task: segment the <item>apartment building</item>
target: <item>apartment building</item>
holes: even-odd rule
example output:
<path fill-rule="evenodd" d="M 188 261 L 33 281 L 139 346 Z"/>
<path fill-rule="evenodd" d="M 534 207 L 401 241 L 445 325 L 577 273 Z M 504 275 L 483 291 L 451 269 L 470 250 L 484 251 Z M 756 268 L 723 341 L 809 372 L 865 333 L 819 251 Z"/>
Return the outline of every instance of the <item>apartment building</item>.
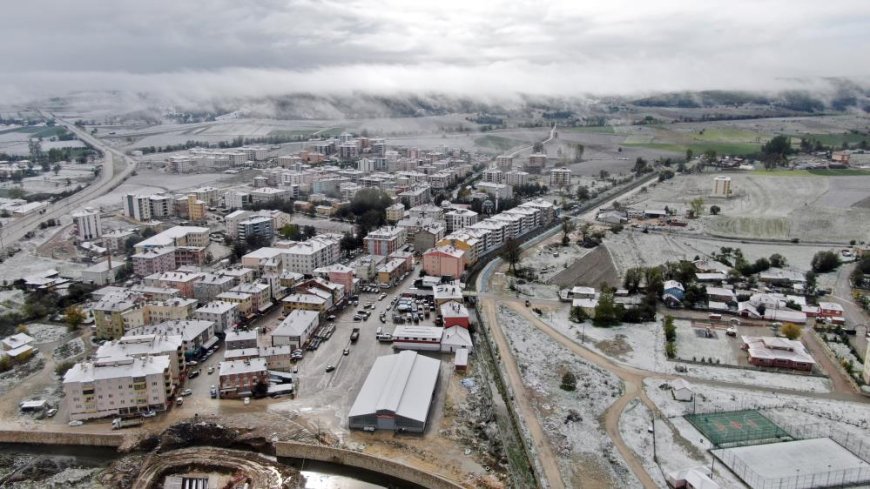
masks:
<path fill-rule="evenodd" d="M 133 301 L 127 298 L 108 297 L 94 304 L 92 309 L 95 325 L 95 334 L 96 338 L 105 339 L 116 339 L 122 337 L 125 332 L 125 322 L 124 315 L 134 310 L 137 306 Z"/>
<path fill-rule="evenodd" d="M 387 221 L 391 223 L 395 223 L 404 218 L 405 211 L 405 207 L 401 203 L 397 203 L 390 206 L 386 208 L 386 217 Z"/>
<path fill-rule="evenodd" d="M 105 359 L 129 357 L 134 358 L 139 358 L 157 356 L 169 356 L 169 366 L 170 378 L 175 385 L 179 385 L 181 374 L 186 368 L 182 337 L 178 335 L 169 335 L 152 334 L 148 335 L 127 335 L 113 341 L 108 341 L 104 343 L 97 349 L 95 359 Z"/>
<path fill-rule="evenodd" d="M 500 199 L 508 199 L 513 197 L 513 187 L 502 183 L 479 182 L 477 185 L 477 189 L 482 192 L 484 192 L 493 198 Z"/>
<path fill-rule="evenodd" d="M 563 167 L 564 168 L 555 168 L 551 170 L 550 177 L 550 183 L 551 187 L 558 188 L 566 187 L 570 186 L 571 170 Z"/>
<path fill-rule="evenodd" d="M 171 272 L 158 273 L 147 276 L 144 279 L 145 286 L 174 288 L 179 290 L 181 296 L 187 298 L 192 298 L 195 296 L 194 291 L 194 284 L 203 278 L 203 274 L 199 273 L 193 273 L 177 271 L 169 271 Z"/>
<path fill-rule="evenodd" d="M 341 253 L 340 244 L 341 235 L 324 235 L 316 236 L 304 242 L 298 243 L 284 250 L 285 256 L 285 265 L 283 269 L 294 272 L 309 275 L 313 274 L 315 269 L 336 263 L 340 258 Z"/>
<path fill-rule="evenodd" d="M 76 236 L 80 241 L 91 241 L 100 238 L 102 234 L 101 229 L 101 220 L 99 211 L 89 207 L 82 210 L 72 213 L 73 223 L 74 223 Z"/>
<path fill-rule="evenodd" d="M 431 202 L 431 196 L 430 187 L 427 185 L 419 185 L 411 188 L 398 194 L 398 198 L 404 203 L 411 207 L 413 207 Z M 424 178 L 426 176 L 421 174 Z"/>
<path fill-rule="evenodd" d="M 239 309 L 237 304 L 225 301 L 215 300 L 208 303 L 193 312 L 193 318 L 199 320 L 210 321 L 214 323 L 216 333 L 223 333 L 229 330 L 239 322 Z"/>
<path fill-rule="evenodd" d="M 465 209 L 455 209 L 444 214 L 447 232 L 450 233 L 464 228 L 478 222 L 478 214 L 473 211 Z"/>
<path fill-rule="evenodd" d="M 236 236 L 240 239 L 246 239 L 250 236 L 259 236 L 269 240 L 274 236 L 273 220 L 269 217 L 257 216 L 239 222 L 237 225 Z"/>
<path fill-rule="evenodd" d="M 151 249 L 173 246 L 178 247 L 184 246 L 193 247 L 206 247 L 209 243 L 209 228 L 205 227 L 189 226 L 175 226 L 135 244 L 134 247 L 137 252 L 142 252 Z"/>
<path fill-rule="evenodd" d="M 298 348 L 305 344 L 319 324 L 320 316 L 316 311 L 298 310 L 291 311 L 278 327 L 272 332 L 272 346 L 289 345 L 294 348 Z"/>
<path fill-rule="evenodd" d="M 262 358 L 251 358 L 251 359 L 224 361 L 219 363 L 219 398 L 235 398 L 251 396 L 259 384 L 263 384 L 264 388 L 268 388 L 269 374 L 266 360 Z"/>
<path fill-rule="evenodd" d="M 138 221 L 151 221 L 151 209 L 149 196 L 145 195 L 127 194 L 122 197 L 122 206 L 124 215 L 129 217 Z"/>
<path fill-rule="evenodd" d="M 170 359 L 168 355 L 157 356 L 105 358 L 90 362 L 78 363 L 66 372 L 63 380 L 64 400 L 70 420 L 96 419 L 109 416 L 128 415 L 148 411 L 164 411 L 168 406 L 175 388 L 170 372 Z"/>
<path fill-rule="evenodd" d="M 252 294 L 241 292 L 228 291 L 220 294 L 214 298 L 217 300 L 231 303 L 236 305 L 240 317 L 245 318 L 252 314 L 254 310 L 253 307 L 253 298 Z"/>
<path fill-rule="evenodd" d="M 406 241 L 406 233 L 404 228 L 393 226 L 385 226 L 369 233 L 364 240 L 367 252 L 373 255 L 379 255 L 386 256 L 396 251 L 404 245 Z"/>
<path fill-rule="evenodd" d="M 234 277 L 207 273 L 202 275 L 201 279 L 193 284 L 194 296 L 200 303 L 206 303 L 214 300 L 216 296 L 231 289 L 237 284 Z"/>
<path fill-rule="evenodd" d="M 513 187 L 523 185 L 527 185 L 529 182 L 529 173 L 524 171 L 518 171 L 510 171 L 505 173 L 505 179 L 503 183 Z"/>

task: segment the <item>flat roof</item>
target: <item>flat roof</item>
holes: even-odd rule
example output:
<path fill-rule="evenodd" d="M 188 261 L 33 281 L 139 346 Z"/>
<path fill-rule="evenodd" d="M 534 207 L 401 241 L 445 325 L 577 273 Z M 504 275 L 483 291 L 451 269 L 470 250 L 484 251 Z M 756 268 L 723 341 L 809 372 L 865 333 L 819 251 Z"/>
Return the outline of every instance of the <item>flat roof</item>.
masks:
<path fill-rule="evenodd" d="M 373 415 L 381 411 L 393 412 L 398 416 L 425 423 L 427 419 L 432 397 L 440 371 L 440 360 L 429 358 L 409 350 L 398 354 L 382 356 L 377 358 L 368 375 L 348 414 L 348 417 Z"/>
<path fill-rule="evenodd" d="M 313 324 L 315 327 L 319 322 L 319 312 L 315 311 L 301 310 L 298 309 L 291 312 L 272 333 L 272 336 L 301 336 Z"/>
<path fill-rule="evenodd" d="M 135 247 L 160 247 L 173 245 L 176 239 L 180 238 L 193 233 L 208 233 L 210 229 L 205 227 L 185 226 L 175 226 L 135 244 Z"/>
<path fill-rule="evenodd" d="M 412 325 L 408 326 L 404 325 L 396 326 L 392 334 L 393 339 L 400 341 L 404 338 L 431 339 L 436 339 L 440 341 L 444 328 L 432 326 L 426 326 Z"/>
<path fill-rule="evenodd" d="M 100 380 L 124 377 L 143 376 L 154 374 L 161 374 L 170 367 L 170 359 L 168 355 L 157 355 L 135 359 L 127 357 L 99 359 L 95 362 L 83 362 L 75 364 L 64 376 L 63 383 L 76 382 L 91 382 Z"/>
<path fill-rule="evenodd" d="M 222 361 L 219 365 L 219 376 L 229 375 L 233 374 L 250 373 L 263 371 L 267 371 L 266 360 L 261 358 L 249 358 L 251 359 L 241 360 Z"/>

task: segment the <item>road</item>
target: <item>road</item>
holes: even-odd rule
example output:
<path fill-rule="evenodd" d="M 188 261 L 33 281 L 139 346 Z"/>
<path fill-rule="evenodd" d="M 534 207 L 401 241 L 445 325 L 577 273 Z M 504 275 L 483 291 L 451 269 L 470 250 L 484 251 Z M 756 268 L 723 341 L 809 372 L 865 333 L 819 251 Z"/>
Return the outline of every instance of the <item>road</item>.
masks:
<path fill-rule="evenodd" d="M 523 146 L 517 149 L 506 155 L 512 158 L 521 152 L 529 150 L 533 148 L 534 144 L 530 145 Z M 541 142 L 542 144 L 546 144 L 550 142 L 555 138 L 556 125 L 555 122 L 550 131 L 549 137 Z"/>
<path fill-rule="evenodd" d="M 43 213 L 33 214 L 16 219 L 0 229 L 3 243 L 7 245 L 18 241 L 23 238 L 25 234 L 37 228 L 40 223 L 52 218 L 58 219 L 62 216 L 67 215 L 91 201 L 109 192 L 127 178 L 135 168 L 135 161 L 122 153 L 110 147 L 85 131 L 67 121 L 55 118 L 56 122 L 75 134 L 80 139 L 104 154 L 99 179 L 76 193 L 48 206 Z M 116 175 L 114 166 L 116 158 L 125 163 L 124 168 Z"/>

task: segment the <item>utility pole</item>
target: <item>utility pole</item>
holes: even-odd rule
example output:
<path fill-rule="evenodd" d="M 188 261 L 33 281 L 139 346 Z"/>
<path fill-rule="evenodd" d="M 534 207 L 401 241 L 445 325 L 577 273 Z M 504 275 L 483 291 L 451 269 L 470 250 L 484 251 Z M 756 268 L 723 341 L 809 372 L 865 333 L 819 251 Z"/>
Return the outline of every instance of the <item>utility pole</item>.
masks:
<path fill-rule="evenodd" d="M 655 412 L 651 411 L 652 419 L 652 432 L 653 448 L 654 456 L 653 454 L 653 459 L 655 463 L 658 463 L 657 459 L 656 440 L 656 431 L 655 416 Z"/>

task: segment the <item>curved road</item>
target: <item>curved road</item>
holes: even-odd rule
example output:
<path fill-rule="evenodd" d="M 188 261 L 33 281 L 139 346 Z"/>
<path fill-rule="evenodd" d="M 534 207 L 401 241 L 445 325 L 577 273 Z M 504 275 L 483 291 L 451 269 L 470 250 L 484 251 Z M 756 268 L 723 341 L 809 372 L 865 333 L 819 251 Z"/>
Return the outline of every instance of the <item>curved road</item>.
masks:
<path fill-rule="evenodd" d="M 127 178 L 135 168 L 135 161 L 117 150 L 110 147 L 85 131 L 66 121 L 55 118 L 56 122 L 75 134 L 80 139 L 103 153 L 102 168 L 98 180 L 76 193 L 48 206 L 43 213 L 32 214 L 16 219 L 0 229 L 0 234 L 4 244 L 8 245 L 23 238 L 26 233 L 37 228 L 39 223 L 52 218 L 57 219 L 72 212 L 78 208 L 85 206 L 88 202 L 109 192 Z M 114 165 L 115 159 L 119 159 L 125 163 L 124 168 L 116 175 Z"/>

